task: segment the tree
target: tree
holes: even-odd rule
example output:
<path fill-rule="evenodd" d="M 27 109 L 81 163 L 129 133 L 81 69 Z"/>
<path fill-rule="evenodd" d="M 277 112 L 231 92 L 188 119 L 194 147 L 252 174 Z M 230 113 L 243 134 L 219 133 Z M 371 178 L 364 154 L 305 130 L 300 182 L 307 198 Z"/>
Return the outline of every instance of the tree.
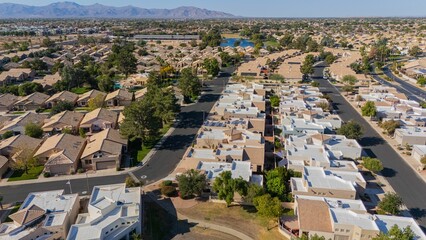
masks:
<path fill-rule="evenodd" d="M 280 98 L 276 95 L 274 95 L 270 97 L 271 106 L 274 107 L 279 107 L 280 102 Z"/>
<path fill-rule="evenodd" d="M 193 196 L 197 196 L 201 195 L 202 191 L 206 186 L 207 182 L 205 174 L 202 174 L 201 172 L 194 169 L 191 169 L 176 177 L 178 183 L 180 195 L 181 198 L 185 199 Z"/>
<path fill-rule="evenodd" d="M 343 91 L 346 92 L 346 96 L 349 92 L 353 92 L 354 88 L 353 86 L 349 85 L 344 85 L 342 88 Z"/>
<path fill-rule="evenodd" d="M 55 46 L 55 42 L 53 41 L 48 37 L 47 37 L 44 39 L 43 40 L 41 44 L 42 47 L 45 47 L 50 48 Z"/>
<path fill-rule="evenodd" d="M 336 59 L 336 57 L 332 54 L 330 54 L 326 56 L 325 61 L 328 65 L 331 65 Z"/>
<path fill-rule="evenodd" d="M 377 110 L 374 102 L 372 101 L 367 101 L 361 109 L 363 117 L 364 116 L 372 117 L 376 116 Z"/>
<path fill-rule="evenodd" d="M 97 80 L 98 80 L 98 88 L 103 92 L 110 92 L 114 90 L 114 82 L 110 77 L 103 75 L 104 76 L 99 76 Z"/>
<path fill-rule="evenodd" d="M 321 103 L 317 103 L 316 106 L 317 107 L 321 108 L 324 112 L 325 112 L 330 110 L 330 106 L 328 102 L 319 102 Z"/>
<path fill-rule="evenodd" d="M 143 99 L 132 103 L 124 109 L 124 120 L 120 127 L 120 131 L 122 135 L 134 140 L 139 138 L 143 142 L 156 136 L 158 136 L 158 133 L 161 127 L 161 119 L 155 114 L 156 110 L 152 104 L 147 98 L 143 98 Z"/>
<path fill-rule="evenodd" d="M 422 75 L 418 77 L 417 80 L 417 84 L 419 84 L 421 86 L 425 86 L 426 84 L 426 78 Z"/>
<path fill-rule="evenodd" d="M 383 166 L 381 161 L 379 159 L 375 158 L 368 157 L 364 157 L 362 158 L 363 162 L 363 166 L 369 170 L 375 173 L 377 173 L 383 170 Z"/>
<path fill-rule="evenodd" d="M 53 106 L 50 113 L 51 115 L 55 115 L 56 114 L 65 111 L 73 111 L 74 109 L 74 104 L 72 102 L 66 101 L 60 101 L 53 105 Z"/>
<path fill-rule="evenodd" d="M 131 176 L 127 176 L 129 177 L 126 177 L 125 182 L 126 189 L 127 188 L 137 187 L 140 186 L 140 183 L 136 182 Z"/>
<path fill-rule="evenodd" d="M 400 128 L 400 123 L 399 121 L 391 120 L 387 120 L 389 121 L 382 122 L 378 125 L 382 128 L 383 128 L 388 135 L 393 135 L 396 129 L 399 128 Z"/>
<path fill-rule="evenodd" d="M 88 101 L 88 107 L 90 111 L 92 111 L 98 108 L 100 108 L 104 107 L 104 96 L 103 94 L 99 94 L 93 98 L 90 98 Z"/>
<path fill-rule="evenodd" d="M 308 54 L 305 58 L 305 59 L 303 63 L 300 67 L 300 71 L 303 75 L 307 75 L 315 73 L 314 72 L 313 63 L 314 65 L 315 61 L 314 56 L 312 54 Z"/>
<path fill-rule="evenodd" d="M 409 49 L 408 54 L 413 57 L 417 57 L 418 56 L 422 53 L 422 49 L 418 46 L 416 45 Z"/>
<path fill-rule="evenodd" d="M 255 197 L 253 201 L 253 203 L 257 210 L 259 215 L 269 217 L 278 217 L 282 215 L 283 209 L 281 203 L 281 201 L 276 197 L 272 198 L 270 194 L 263 194 L 265 195 Z"/>
<path fill-rule="evenodd" d="M 213 76 L 217 76 L 220 70 L 220 68 L 218 60 L 215 58 L 205 58 L 203 64 L 204 69 L 206 69 L 208 74 Z"/>
<path fill-rule="evenodd" d="M 361 125 L 356 122 L 352 120 L 342 125 L 340 129 L 336 130 L 338 134 L 346 136 L 348 138 L 352 139 L 356 139 L 356 140 L 360 139 L 363 134 L 363 131 Z"/>
<path fill-rule="evenodd" d="M 177 103 L 177 99 L 174 92 L 172 88 L 161 88 L 157 86 L 153 85 L 148 87 L 148 90 L 144 97 L 152 104 L 155 109 L 155 113 L 156 117 L 160 118 L 162 126 L 170 123 L 174 120 L 176 113 L 178 113 L 181 107 Z"/>
<path fill-rule="evenodd" d="M 385 193 L 384 198 L 379 202 L 378 207 L 382 210 L 390 214 L 395 215 L 399 214 L 401 208 L 403 203 L 402 200 L 402 198 L 395 193 L 391 193 L 387 192 L 389 193 Z"/>
<path fill-rule="evenodd" d="M 43 134 L 43 132 L 42 128 L 38 125 L 34 123 L 28 123 L 25 127 L 25 135 L 35 138 L 42 138 Z"/>
<path fill-rule="evenodd" d="M 416 237 L 415 233 L 411 230 L 410 226 L 408 226 L 401 230 L 398 226 L 398 225 L 395 224 L 395 225 L 391 227 L 387 233 L 382 232 L 381 231 L 379 235 L 373 238 L 373 240 L 397 240 L 395 239 L 402 240 L 412 240 L 416 239 Z"/>
<path fill-rule="evenodd" d="M 15 158 L 11 166 L 11 168 L 15 170 L 19 170 L 24 171 L 27 175 L 29 169 L 40 165 L 38 158 L 33 157 L 33 153 L 31 149 L 27 148 L 21 148 L 23 149 L 18 149 L 15 153 Z"/>
<path fill-rule="evenodd" d="M 232 177 L 232 173 L 229 171 L 223 171 L 219 176 L 215 178 L 215 180 L 213 184 L 213 191 L 214 191 L 218 194 L 218 198 L 221 200 L 225 200 L 227 207 L 231 206 L 230 205 L 234 200 L 235 186 Z"/>
<path fill-rule="evenodd" d="M 31 94 L 35 92 L 43 92 L 43 87 L 41 84 L 33 82 L 27 82 L 20 85 L 19 84 L 18 90 L 19 96 L 26 96 Z"/>
<path fill-rule="evenodd" d="M 357 78 L 355 76 L 351 75 L 345 75 L 344 77 L 343 75 L 342 81 L 343 83 L 348 85 L 353 86 L 356 84 L 357 80 Z"/>
<path fill-rule="evenodd" d="M 265 191 L 263 187 L 256 184 L 250 183 L 247 188 L 247 194 L 244 196 L 243 197 L 244 201 L 248 203 L 253 203 L 255 197 L 261 196 L 261 195 L 265 194 Z"/>
<path fill-rule="evenodd" d="M 266 180 L 266 191 L 273 197 L 277 197 L 282 201 L 287 201 L 287 195 L 289 191 L 287 184 L 291 177 L 300 177 L 301 175 L 300 173 L 289 170 L 284 167 L 279 167 L 272 170 L 266 172 L 265 178 Z"/>
<path fill-rule="evenodd" d="M 271 74 L 269 77 L 270 80 L 280 81 L 282 82 L 286 79 L 280 74 Z"/>
<path fill-rule="evenodd" d="M 181 73 L 180 77 L 178 81 L 178 85 L 181 90 L 183 95 L 186 99 L 186 100 L 190 99 L 194 100 L 197 96 L 198 97 L 201 91 L 201 84 L 198 78 L 193 72 L 191 68 L 184 68 L 181 72 Z"/>
<path fill-rule="evenodd" d="M 420 160 L 420 162 L 424 165 L 426 165 L 426 156 L 423 156 Z"/>
<path fill-rule="evenodd" d="M 320 85 L 320 83 L 316 81 L 313 81 L 311 84 L 312 87 L 319 87 Z"/>
<path fill-rule="evenodd" d="M 4 133 L 3 132 L 2 139 L 6 139 L 11 137 L 15 135 L 14 134 L 13 131 L 9 131 L 11 130 L 7 131 Z"/>

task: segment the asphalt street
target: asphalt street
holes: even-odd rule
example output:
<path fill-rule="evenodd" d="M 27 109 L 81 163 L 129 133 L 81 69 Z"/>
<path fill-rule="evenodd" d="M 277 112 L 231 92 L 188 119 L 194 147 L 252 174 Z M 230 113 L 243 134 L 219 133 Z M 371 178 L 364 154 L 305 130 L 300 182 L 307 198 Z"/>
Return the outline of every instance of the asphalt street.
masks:
<path fill-rule="evenodd" d="M 413 101 L 421 102 L 425 100 L 426 96 L 426 91 L 425 91 L 414 86 L 409 83 L 405 80 L 398 77 L 393 74 L 392 73 L 388 68 L 384 68 L 383 73 L 390 78 L 394 80 L 391 82 L 385 80 L 379 76 L 377 75 L 373 75 L 373 78 L 382 84 L 387 86 L 394 87 L 400 92 L 404 93 L 410 100 L 415 100 Z"/>
<path fill-rule="evenodd" d="M 413 216 L 425 231 L 426 227 L 426 184 L 417 174 L 398 154 L 388 143 L 381 138 L 381 137 L 365 119 L 359 115 L 357 111 L 348 103 L 345 100 L 338 90 L 328 81 L 322 78 L 323 66 L 316 66 L 314 77 L 313 78 L 320 83 L 320 88 L 323 93 L 327 93 L 333 102 L 333 106 L 343 121 L 353 120 L 360 124 L 363 128 L 364 134 L 363 138 L 359 142 L 363 147 L 365 151 L 369 156 L 379 158 L 383 163 L 384 169 L 381 173 L 388 181 L 393 188 L 401 197 Z"/>
<path fill-rule="evenodd" d="M 193 142 L 197 132 L 203 123 L 203 119 L 214 105 L 233 71 L 233 69 L 227 69 L 220 77 L 208 82 L 206 87 L 203 88 L 203 94 L 197 103 L 182 107 L 181 112 L 177 118 L 178 122 L 172 134 L 168 137 L 146 165 L 132 173 L 137 177 L 146 176 L 144 182 L 154 182 L 166 177 L 173 171 L 187 149 Z M 0 193 L 4 196 L 3 204 L 19 201 L 23 201 L 30 192 L 65 189 L 66 193 L 72 192 L 82 194 L 82 192 L 90 193 L 93 186 L 120 183 L 124 183 L 125 179 L 129 175 L 125 173 L 114 176 L 94 177 L 71 180 L 71 190 L 66 180 L 25 184 L 20 184 L 16 181 L 16 185 L 6 186 L 0 187 Z"/>

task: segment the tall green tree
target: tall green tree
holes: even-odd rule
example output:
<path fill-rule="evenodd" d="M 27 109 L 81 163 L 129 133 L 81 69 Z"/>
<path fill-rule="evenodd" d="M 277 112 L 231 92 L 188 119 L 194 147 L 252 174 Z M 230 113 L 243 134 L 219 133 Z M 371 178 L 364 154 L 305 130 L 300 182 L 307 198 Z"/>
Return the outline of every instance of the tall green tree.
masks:
<path fill-rule="evenodd" d="M 270 194 L 263 194 L 265 195 L 255 197 L 253 201 L 253 203 L 257 210 L 259 215 L 269 217 L 278 217 L 282 215 L 283 209 L 281 203 L 281 201 L 276 197 L 272 198 Z"/>
<path fill-rule="evenodd" d="M 66 101 L 58 101 L 51 109 L 50 115 L 54 115 L 61 112 L 66 111 L 73 111 L 75 106 L 74 105 L 72 102 Z"/>
<path fill-rule="evenodd" d="M 231 206 L 230 205 L 234 200 L 235 187 L 234 182 L 232 178 L 232 173 L 229 171 L 223 171 L 219 176 L 215 178 L 215 180 L 213 184 L 213 191 L 214 191 L 218 194 L 218 198 L 221 200 L 225 200 L 227 207 Z"/>
<path fill-rule="evenodd" d="M 397 240 L 395 239 L 402 240 L 412 240 L 416 239 L 416 234 L 411 230 L 410 226 L 408 226 L 401 230 L 398 225 L 395 224 L 395 225 L 391 227 L 387 233 L 382 232 L 381 231 L 379 235 L 373 238 L 373 240 Z"/>
<path fill-rule="evenodd" d="M 314 56 L 312 54 L 308 54 L 305 58 L 304 61 L 300 67 L 300 72 L 304 75 L 314 74 L 314 70 L 313 65 L 315 61 Z"/>
<path fill-rule="evenodd" d="M 364 157 L 362 158 L 363 162 L 363 166 L 369 170 L 375 173 L 377 173 L 383 170 L 384 166 L 383 168 L 382 162 L 379 159 L 375 158 L 368 157 Z"/>
<path fill-rule="evenodd" d="M 218 60 L 215 58 L 206 58 L 205 60 L 204 58 L 203 65 L 204 69 L 206 69 L 208 74 L 214 76 L 212 77 L 217 76 L 220 70 L 220 68 Z"/>
<path fill-rule="evenodd" d="M 357 140 L 361 138 L 363 134 L 363 132 L 362 128 L 360 124 L 352 120 L 342 125 L 337 131 L 338 134 L 346 136 L 348 138 Z"/>
<path fill-rule="evenodd" d="M 190 169 L 182 174 L 176 177 L 176 178 L 178 182 L 180 197 L 184 199 L 189 197 L 201 195 L 202 191 L 206 186 L 207 182 L 206 177 L 206 175 L 201 173 L 201 172 L 194 169 Z"/>
<path fill-rule="evenodd" d="M 42 128 L 38 125 L 34 123 L 28 123 L 25 127 L 25 135 L 35 138 L 42 138 L 43 134 L 43 132 Z"/>
<path fill-rule="evenodd" d="M 155 114 L 156 110 L 152 103 L 149 99 L 144 98 L 140 101 L 132 102 L 130 106 L 125 107 L 123 114 L 125 118 L 123 122 L 120 127 L 120 131 L 122 135 L 134 140 L 139 138 L 143 142 L 157 136 L 162 125 L 161 123 L 161 119 Z"/>
<path fill-rule="evenodd" d="M 364 116 L 372 117 L 376 116 L 377 110 L 374 102 L 372 101 L 367 101 L 361 109 L 363 117 Z"/>
<path fill-rule="evenodd" d="M 193 72 L 194 71 L 190 68 L 186 68 L 181 70 L 180 76 L 178 81 L 178 85 L 181 90 L 184 97 L 188 99 L 194 99 L 200 95 L 201 89 L 201 84 L 198 78 Z"/>
<path fill-rule="evenodd" d="M 402 198 L 397 194 L 395 193 L 385 193 L 384 198 L 379 202 L 378 207 L 382 210 L 390 214 L 395 215 L 399 214 L 401 208 L 403 204 Z"/>

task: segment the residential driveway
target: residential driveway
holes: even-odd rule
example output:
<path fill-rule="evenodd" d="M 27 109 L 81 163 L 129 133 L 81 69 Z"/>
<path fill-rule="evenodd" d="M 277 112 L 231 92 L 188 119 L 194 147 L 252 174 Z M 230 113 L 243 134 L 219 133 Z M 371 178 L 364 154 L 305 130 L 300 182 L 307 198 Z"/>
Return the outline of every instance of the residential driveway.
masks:
<path fill-rule="evenodd" d="M 169 136 L 147 164 L 138 170 L 132 173 L 138 178 L 146 175 L 145 182 L 155 182 L 169 175 L 181 159 L 188 146 L 190 146 L 194 139 L 197 132 L 201 126 L 203 121 L 203 112 L 207 114 L 219 97 L 233 70 L 228 68 L 222 76 L 222 77 L 206 82 L 207 86 L 203 89 L 205 93 L 201 97 L 197 103 L 183 107 L 178 117 L 179 121 L 174 132 Z M 23 201 L 30 192 L 65 189 L 66 193 L 70 191 L 69 186 L 66 184 L 68 180 L 61 180 L 51 182 L 20 184 L 16 181 L 16 185 L 0 187 L 0 194 L 4 196 L 3 203 L 8 203 L 18 201 Z M 72 191 L 75 193 L 90 192 L 94 186 L 108 184 L 123 183 L 128 174 L 122 174 L 118 173 L 118 175 L 112 176 L 94 177 L 87 179 L 77 179 L 71 180 Z"/>
<path fill-rule="evenodd" d="M 425 231 L 426 227 L 426 184 L 418 175 L 399 155 L 370 125 L 364 118 L 360 116 L 356 110 L 348 103 L 347 103 L 338 90 L 328 81 L 322 79 L 322 66 L 316 68 L 314 76 L 315 80 L 319 82 L 321 91 L 328 94 L 333 102 L 333 106 L 344 121 L 353 120 L 362 125 L 364 132 L 364 137 L 358 142 L 363 146 L 365 151 L 369 156 L 378 158 L 383 162 L 384 168 L 381 174 L 386 178 L 396 192 L 402 197 L 405 204 L 409 209 L 411 213 Z"/>

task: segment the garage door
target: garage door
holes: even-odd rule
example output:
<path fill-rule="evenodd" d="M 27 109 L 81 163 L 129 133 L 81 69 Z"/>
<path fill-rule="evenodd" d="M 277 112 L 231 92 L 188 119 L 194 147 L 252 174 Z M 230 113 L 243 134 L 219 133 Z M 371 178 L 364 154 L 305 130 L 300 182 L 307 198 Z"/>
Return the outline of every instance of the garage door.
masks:
<path fill-rule="evenodd" d="M 49 167 L 49 171 L 52 175 L 56 175 L 56 174 L 60 175 L 63 174 L 67 174 L 69 173 L 70 165 L 52 165 L 50 166 Z"/>
<path fill-rule="evenodd" d="M 96 168 L 97 170 L 108 169 L 115 169 L 116 167 L 116 162 L 114 161 L 107 161 L 103 162 L 100 162 L 96 163 Z"/>

